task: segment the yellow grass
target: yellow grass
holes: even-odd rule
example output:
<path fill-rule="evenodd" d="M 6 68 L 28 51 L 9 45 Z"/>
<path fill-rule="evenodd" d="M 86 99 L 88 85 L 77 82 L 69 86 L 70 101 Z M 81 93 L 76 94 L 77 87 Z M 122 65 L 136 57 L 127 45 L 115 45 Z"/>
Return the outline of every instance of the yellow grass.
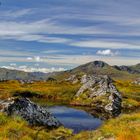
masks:
<path fill-rule="evenodd" d="M 127 115 L 123 115 L 115 119 L 112 119 L 108 121 L 102 126 L 98 130 L 94 131 L 92 131 L 82 132 L 78 134 L 73 137 L 72 136 L 69 140 L 102 140 L 140 140 L 140 113 L 132 113 L 134 114 Z"/>
<path fill-rule="evenodd" d="M 72 130 L 67 129 L 63 127 L 57 128 L 59 129 L 47 130 L 46 129 L 39 127 L 29 127 L 26 122 L 21 119 L 22 118 L 16 117 L 8 117 L 5 115 L 1 113 L 0 114 L 0 140 L 54 140 L 59 138 L 60 139 L 64 139 L 72 135 Z"/>

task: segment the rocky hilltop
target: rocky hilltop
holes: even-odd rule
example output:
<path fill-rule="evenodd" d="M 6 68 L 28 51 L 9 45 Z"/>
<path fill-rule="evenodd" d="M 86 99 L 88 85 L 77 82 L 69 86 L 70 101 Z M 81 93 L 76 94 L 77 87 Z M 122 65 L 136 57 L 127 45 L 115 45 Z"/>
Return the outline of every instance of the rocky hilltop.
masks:
<path fill-rule="evenodd" d="M 16 99 L 11 99 L 3 101 L 0 102 L 0 108 L 1 106 L 0 110 L 1 112 L 5 112 L 6 114 L 10 116 L 12 115 L 16 115 L 20 116 L 25 120 L 31 125 L 39 126 L 43 126 L 49 128 L 59 127 L 61 124 L 54 116 L 50 114 L 46 108 L 39 106 L 36 104 L 30 101 L 29 99 L 25 98 L 18 98 Z"/>
<path fill-rule="evenodd" d="M 86 64 L 85 64 L 73 69 L 72 71 L 74 72 L 79 71 L 87 73 L 93 73 L 91 74 L 95 73 L 96 74 L 101 73 L 99 74 L 106 72 L 107 75 L 107 72 L 106 70 L 109 70 L 111 71 L 108 71 L 108 74 L 112 73 L 112 74 L 116 72 L 116 73 L 119 72 L 119 73 L 124 72 L 122 73 L 126 72 L 130 74 L 140 74 L 140 64 L 138 64 L 130 66 L 126 66 L 124 65 L 120 66 L 114 65 L 116 66 L 112 66 L 102 61 L 95 61 L 91 62 L 90 62 Z"/>
<path fill-rule="evenodd" d="M 66 80 L 68 80 L 72 82 L 74 85 L 76 82 L 80 82 L 81 83 L 81 87 L 80 88 L 75 95 L 73 100 L 72 103 L 72 104 L 79 105 L 94 106 L 97 108 L 101 108 L 105 110 L 105 111 L 110 113 L 111 115 L 116 116 L 119 114 L 120 114 L 121 110 L 122 97 L 121 94 L 116 88 L 114 84 L 112 79 L 109 76 L 105 75 L 96 76 L 92 75 L 84 75 L 80 78 L 75 75 L 72 75 L 71 77 Z"/>

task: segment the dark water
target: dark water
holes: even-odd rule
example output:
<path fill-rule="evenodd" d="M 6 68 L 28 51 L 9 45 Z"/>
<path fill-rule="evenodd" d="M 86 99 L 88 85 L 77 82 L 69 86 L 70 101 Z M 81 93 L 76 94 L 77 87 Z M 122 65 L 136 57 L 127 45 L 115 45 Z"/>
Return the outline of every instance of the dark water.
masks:
<path fill-rule="evenodd" d="M 73 129 L 74 133 L 77 133 L 83 130 L 93 130 L 97 129 L 102 123 L 102 120 L 98 119 L 93 116 L 82 110 L 79 110 L 74 108 L 63 106 L 52 106 L 54 107 L 50 107 L 49 110 L 63 125 L 67 128 Z"/>

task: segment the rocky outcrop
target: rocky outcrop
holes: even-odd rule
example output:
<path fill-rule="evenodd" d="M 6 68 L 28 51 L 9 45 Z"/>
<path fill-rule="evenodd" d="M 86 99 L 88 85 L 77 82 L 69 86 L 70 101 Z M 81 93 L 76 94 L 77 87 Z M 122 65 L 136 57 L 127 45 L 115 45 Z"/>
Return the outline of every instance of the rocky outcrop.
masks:
<path fill-rule="evenodd" d="M 75 84 L 79 82 L 78 77 L 77 79 L 77 75 L 72 75 L 68 78 L 64 80 L 70 82 L 73 84 Z"/>
<path fill-rule="evenodd" d="M 7 113 L 7 115 L 18 115 L 20 116 L 27 121 L 30 125 L 39 126 L 43 126 L 51 128 L 55 127 L 59 127 L 61 125 L 59 121 L 53 116 L 50 114 L 46 108 L 39 106 L 29 100 L 30 99 L 24 98 L 18 98 L 16 99 L 10 99 L 6 101 L 1 101 L 0 103 L 1 107 L 1 111 Z"/>
<path fill-rule="evenodd" d="M 136 80 L 132 82 L 132 84 L 139 85 L 140 85 L 140 78 L 136 79 Z"/>
<path fill-rule="evenodd" d="M 82 75 L 81 82 L 82 86 L 81 87 L 78 91 L 75 96 L 75 98 L 82 98 L 82 95 L 84 95 L 83 102 L 85 99 L 85 97 L 91 100 L 90 101 L 89 103 L 92 104 L 92 100 L 94 105 L 95 103 L 95 101 L 98 97 L 98 106 L 103 107 L 106 111 L 107 112 L 111 113 L 114 116 L 118 116 L 116 115 L 120 114 L 121 108 L 122 97 L 120 92 L 118 91 L 113 83 L 113 80 L 109 77 L 106 75 L 100 76 L 88 75 L 84 75 L 83 77 Z"/>
<path fill-rule="evenodd" d="M 93 64 L 92 65 L 95 67 L 102 68 L 106 66 L 108 66 L 108 64 L 102 61 L 95 61 L 91 63 Z"/>

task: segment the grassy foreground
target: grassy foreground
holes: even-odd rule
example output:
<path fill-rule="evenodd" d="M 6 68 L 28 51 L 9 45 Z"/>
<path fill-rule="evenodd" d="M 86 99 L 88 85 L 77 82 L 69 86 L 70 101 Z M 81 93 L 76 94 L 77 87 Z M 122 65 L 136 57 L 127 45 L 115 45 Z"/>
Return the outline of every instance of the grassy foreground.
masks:
<path fill-rule="evenodd" d="M 31 127 L 27 125 L 27 123 L 20 118 L 18 117 L 8 117 L 0 112 L 0 140 L 48 140 L 140 140 L 140 113 L 135 113 L 127 115 L 123 115 L 115 119 L 112 119 L 106 122 L 105 123 L 105 124 L 95 131 L 85 131 L 75 135 L 72 134 L 72 130 L 67 129 L 63 127 L 61 127 L 57 129 L 50 130 L 44 129 L 40 127 Z"/>
<path fill-rule="evenodd" d="M 20 118 L 18 117 L 8 117 L 3 114 L 0 113 L 0 140 L 56 140 L 140 140 L 140 113 L 138 112 L 139 113 L 134 113 L 125 115 L 121 115 L 121 116 L 115 119 L 108 120 L 105 124 L 95 131 L 85 131 L 75 135 L 72 134 L 72 131 L 63 127 L 57 129 L 51 130 L 49 130 L 43 129 L 39 127 L 32 127 L 28 126 L 28 124 Z M 81 84 L 72 84 L 68 82 L 59 82 L 55 81 L 41 82 L 36 82 L 32 84 L 21 84 L 17 81 L 8 81 L 6 82 L 0 82 L 0 99 L 8 99 L 6 98 L 11 97 L 16 93 L 21 94 L 27 92 L 32 94 L 33 95 L 41 95 L 40 101 L 42 97 L 46 103 L 51 100 L 56 102 L 57 101 L 63 102 L 69 104 L 73 98 L 76 92 L 79 88 Z M 117 80 L 116 79 L 115 84 L 118 90 L 122 93 L 123 99 L 123 106 L 127 111 L 127 109 L 134 110 L 140 107 L 140 85 L 136 85 L 131 83 L 131 81 L 123 81 Z"/>
<path fill-rule="evenodd" d="M 69 140 L 140 140 L 140 113 L 133 113 L 135 114 L 123 115 L 115 119 L 112 119 L 106 122 L 102 127 L 95 131 L 88 131 L 82 132 L 70 138 Z"/>
<path fill-rule="evenodd" d="M 1 113 L 0 114 L 0 140 L 56 140 L 65 139 L 70 136 L 72 135 L 72 130 L 67 129 L 63 127 L 61 127 L 57 129 L 49 130 L 39 127 L 32 127 L 28 126 L 28 124 L 23 120 L 19 117 L 9 117 Z"/>

